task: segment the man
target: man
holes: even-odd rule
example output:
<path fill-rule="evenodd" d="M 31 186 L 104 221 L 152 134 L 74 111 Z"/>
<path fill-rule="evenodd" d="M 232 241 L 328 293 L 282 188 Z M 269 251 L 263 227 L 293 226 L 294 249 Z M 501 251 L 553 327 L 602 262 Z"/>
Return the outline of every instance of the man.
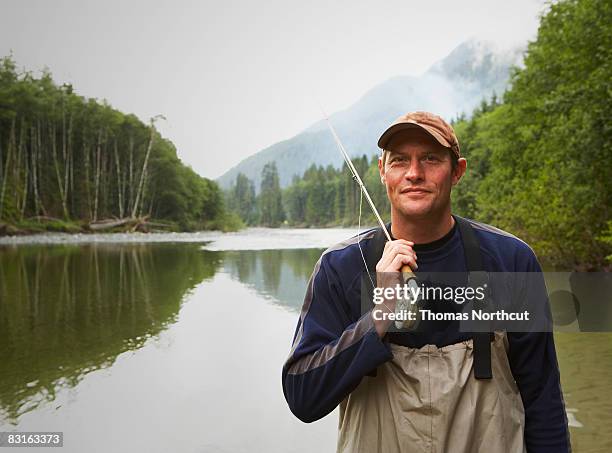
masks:
<path fill-rule="evenodd" d="M 437 115 L 415 111 L 399 118 L 381 135 L 378 144 L 383 151 L 378 168 L 391 205 L 390 242 L 381 241 L 381 229 L 373 229 L 326 250 L 316 264 L 308 287 L 290 354 L 282 370 L 284 395 L 293 413 L 305 423 L 318 420 L 340 405 L 338 452 L 386 453 L 391 452 L 567 452 L 571 450 L 552 332 L 474 334 L 462 331 L 452 322 L 435 331 L 389 332 L 392 320 L 373 315 L 396 310 L 392 300 L 363 313 L 361 308 L 362 278 L 365 268 L 376 272 L 377 287 L 393 286 L 392 279 L 407 265 L 416 272 L 464 272 L 478 270 L 493 272 L 542 272 L 531 247 L 514 236 L 493 227 L 451 215 L 450 191 L 464 175 L 467 165 L 452 127 Z"/>

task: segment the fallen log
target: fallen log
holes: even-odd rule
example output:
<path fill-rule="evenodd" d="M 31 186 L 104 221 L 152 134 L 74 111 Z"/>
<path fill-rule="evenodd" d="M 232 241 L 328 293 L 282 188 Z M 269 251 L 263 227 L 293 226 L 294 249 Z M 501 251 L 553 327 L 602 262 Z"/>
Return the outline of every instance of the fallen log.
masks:
<path fill-rule="evenodd" d="M 121 219 L 107 219 L 89 223 L 89 229 L 92 231 L 99 231 L 103 230 L 116 228 L 120 227 L 124 227 L 130 231 L 141 230 L 146 229 L 147 217 L 138 218 L 134 218 L 130 217 Z"/>

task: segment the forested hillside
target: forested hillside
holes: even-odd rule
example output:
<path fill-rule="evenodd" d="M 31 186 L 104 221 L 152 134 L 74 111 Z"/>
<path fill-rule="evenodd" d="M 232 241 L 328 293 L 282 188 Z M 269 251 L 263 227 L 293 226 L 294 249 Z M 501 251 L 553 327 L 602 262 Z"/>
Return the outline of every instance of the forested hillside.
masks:
<path fill-rule="evenodd" d="M 514 71 L 510 86 L 501 99 L 494 98 L 482 103 L 469 118 L 461 118 L 454 124 L 464 156 L 468 158 L 468 172 L 453 193 L 454 212 L 500 227 L 526 240 L 547 263 L 567 269 L 598 269 L 609 266 L 612 248 L 612 127 L 610 119 L 612 108 L 612 4 L 604 0 L 568 0 L 553 4 L 541 20 L 537 39 L 529 45 L 524 61 L 524 68 Z M 359 192 L 346 167 L 337 170 L 330 166 L 313 166 L 282 192 L 283 212 L 273 224 L 279 224 L 283 217 L 292 225 L 357 225 L 359 209 Z M 378 175 L 375 158 L 363 156 L 355 164 L 380 211 L 388 217 L 388 203 Z M 364 201 L 362 223 L 374 224 L 371 214 Z M 250 211 L 244 220 L 253 225 L 259 222 L 257 212 Z M 234 186 L 231 192 L 239 205 L 241 198 Z M 241 185 L 249 186 L 249 179 L 241 175 Z"/>
<path fill-rule="evenodd" d="M 491 42 L 472 39 L 460 44 L 447 56 L 430 67 L 424 74 L 417 76 L 397 76 L 375 86 L 350 107 L 331 115 L 330 119 L 352 158 L 365 154 L 369 157 L 376 154 L 376 140 L 389 123 L 409 110 L 431 110 L 449 119 L 456 117 L 463 112 L 469 112 L 479 104 L 483 97 L 489 97 L 494 93 L 501 93 L 506 89 L 511 66 L 521 63 L 523 49 L 514 47 L 504 48 Z M 281 188 L 288 187 L 294 175 L 302 176 L 305 170 L 313 164 L 340 168 L 343 161 L 329 132 L 325 121 L 319 121 L 296 136 L 275 144 L 247 158 L 216 180 L 223 189 L 228 189 L 240 172 L 253 181 L 257 193 L 261 182 L 261 172 L 266 163 L 276 163 Z"/>
<path fill-rule="evenodd" d="M 106 103 L 76 95 L 71 85 L 57 86 L 47 70 L 38 78 L 31 73 L 18 71 L 12 57 L 5 57 L 0 62 L 0 223 L 12 225 L 27 229 L 48 228 L 75 230 L 104 219 L 132 219 L 131 225 L 144 225 L 144 219 L 156 219 L 157 225 L 172 229 L 191 230 L 205 228 L 219 228 L 227 226 L 221 191 L 215 182 L 201 177 L 179 160 L 174 145 L 158 133 L 153 118 L 149 124 L 143 124 L 137 117 L 117 111 Z"/>
<path fill-rule="evenodd" d="M 612 4 L 604 0 L 571 0 L 553 4 L 541 21 L 537 39 L 529 45 L 525 60 L 525 68 L 514 75 L 511 89 L 506 92 L 502 103 L 476 112 L 471 120 L 459 122 L 456 126 L 470 169 L 457 194 L 456 204 L 466 215 L 486 221 L 513 232 L 529 242 L 542 255 L 558 265 L 581 268 L 601 267 L 612 250 L 604 245 L 612 227 L 612 125 L 610 120 L 612 107 Z"/>

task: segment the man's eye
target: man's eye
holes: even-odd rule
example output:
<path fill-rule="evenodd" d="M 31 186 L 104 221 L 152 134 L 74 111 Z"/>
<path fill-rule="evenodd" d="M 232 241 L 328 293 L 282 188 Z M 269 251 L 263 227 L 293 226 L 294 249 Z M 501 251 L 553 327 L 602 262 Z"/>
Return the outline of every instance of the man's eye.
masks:
<path fill-rule="evenodd" d="M 432 154 L 428 154 L 427 156 L 426 154 L 426 160 L 430 162 L 435 162 L 439 161 L 439 160 L 438 156 Z"/>

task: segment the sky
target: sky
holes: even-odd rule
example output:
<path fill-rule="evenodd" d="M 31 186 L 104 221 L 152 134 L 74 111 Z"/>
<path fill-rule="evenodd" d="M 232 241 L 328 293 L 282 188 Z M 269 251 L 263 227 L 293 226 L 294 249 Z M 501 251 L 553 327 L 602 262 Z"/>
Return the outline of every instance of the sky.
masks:
<path fill-rule="evenodd" d="M 397 75 L 419 75 L 463 41 L 472 38 L 491 40 L 505 46 L 524 43 L 536 36 L 539 16 L 544 9 L 544 0 L 415 1 L 407 0 L 372 1 L 284 0 L 235 1 L 81 0 L 3 0 L 0 4 L 0 57 L 12 53 L 19 67 L 39 73 L 44 66 L 50 69 L 57 84 L 70 82 L 78 94 L 105 100 L 122 112 L 135 114 L 145 122 L 159 113 L 167 118 L 155 124 L 163 135 L 176 145 L 179 157 L 204 177 L 216 178 L 248 156 L 279 141 L 290 138 L 322 118 L 319 103 L 329 114 L 348 107 L 375 85 Z"/>

